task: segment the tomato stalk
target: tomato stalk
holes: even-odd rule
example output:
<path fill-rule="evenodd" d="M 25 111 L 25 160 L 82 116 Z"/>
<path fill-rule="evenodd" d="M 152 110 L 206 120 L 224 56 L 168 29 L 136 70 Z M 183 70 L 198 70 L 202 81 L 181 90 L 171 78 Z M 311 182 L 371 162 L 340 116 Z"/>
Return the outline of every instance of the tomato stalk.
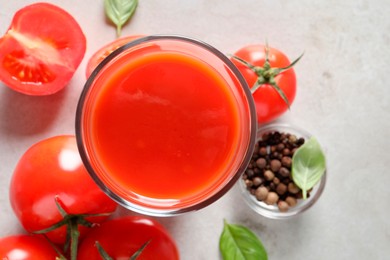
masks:
<path fill-rule="evenodd" d="M 64 252 L 70 251 L 70 260 L 77 260 L 77 254 L 78 244 L 80 233 L 78 229 L 79 225 L 85 226 L 91 228 L 95 224 L 85 219 L 91 217 L 95 217 L 108 216 L 112 214 L 112 212 L 107 213 L 91 214 L 71 214 L 67 213 L 61 205 L 58 196 L 55 196 L 55 202 L 58 209 L 63 218 L 62 220 L 45 229 L 37 231 L 32 232 L 38 234 L 44 234 L 52 231 L 65 225 L 67 229 L 66 237 L 66 241 L 64 247 Z"/>
<path fill-rule="evenodd" d="M 97 248 L 101 257 L 103 258 L 101 259 L 108 260 L 112 260 L 112 259 L 104 249 L 98 241 L 97 242 L 96 240 L 95 245 Z"/>
<path fill-rule="evenodd" d="M 254 93 L 261 87 L 265 84 L 267 84 L 273 87 L 284 101 L 290 110 L 290 102 L 282 89 L 278 85 L 276 82 L 275 77 L 281 73 L 292 68 L 301 58 L 303 55 L 303 53 L 295 60 L 289 65 L 285 67 L 279 68 L 272 68 L 269 59 L 269 48 L 267 44 L 265 47 L 265 61 L 263 66 L 255 66 L 248 62 L 232 54 L 231 57 L 244 65 L 254 72 L 257 76 L 257 80 L 251 88 L 251 93 Z"/>
<path fill-rule="evenodd" d="M 59 255 L 54 259 L 57 260 L 67 260 L 67 259 L 60 251 L 54 243 L 44 234 L 43 235 L 43 236 L 56 252 Z"/>
<path fill-rule="evenodd" d="M 71 260 L 76 260 L 77 258 L 77 254 L 78 244 L 80 233 L 78 230 L 78 222 L 76 218 L 72 218 L 74 219 L 71 219 L 67 227 L 69 231 L 70 235 L 70 256 Z"/>
<path fill-rule="evenodd" d="M 149 243 L 150 243 L 150 240 L 146 242 L 131 256 L 130 260 L 136 260 L 138 257 Z"/>
<path fill-rule="evenodd" d="M 98 241 L 96 241 L 95 245 L 97 248 L 99 252 L 99 253 L 103 260 L 113 260 L 104 249 Z M 141 254 L 144 249 L 150 242 L 150 240 L 149 240 L 140 247 L 129 259 L 130 260 L 136 260 L 140 254 Z"/>

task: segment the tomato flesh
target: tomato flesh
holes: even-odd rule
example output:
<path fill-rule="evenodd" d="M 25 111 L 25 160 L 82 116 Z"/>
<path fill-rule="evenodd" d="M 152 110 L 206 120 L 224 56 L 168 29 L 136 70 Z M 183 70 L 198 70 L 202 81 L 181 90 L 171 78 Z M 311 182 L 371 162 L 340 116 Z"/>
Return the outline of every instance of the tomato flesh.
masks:
<path fill-rule="evenodd" d="M 68 13 L 59 7 L 46 3 L 37 3 L 25 7 L 21 9 L 15 14 L 8 30 L 0 42 L 0 78 L 8 87 L 22 93 L 32 95 L 46 95 L 55 93 L 65 87 L 72 77 L 75 71 L 81 62 L 84 56 L 86 48 L 86 39 L 80 27 L 75 19 Z"/>
<path fill-rule="evenodd" d="M 90 176 L 82 163 L 74 136 L 56 136 L 51 138 L 40 141 L 28 149 L 20 159 L 15 169 L 11 180 L 10 191 L 10 195 L 11 205 L 16 215 L 24 228 L 30 232 L 46 229 L 63 219 L 63 218 L 56 204 L 56 200 L 68 214 L 89 214 L 110 213 L 115 211 L 117 204 L 105 195 L 95 183 Z M 54 243 L 64 243 L 66 238 L 66 228 L 64 226 L 48 233 L 47 235 Z M 98 223 L 104 221 L 107 217 L 94 217 L 87 220 Z M 80 227 L 80 232 L 85 234 L 86 228 Z"/>

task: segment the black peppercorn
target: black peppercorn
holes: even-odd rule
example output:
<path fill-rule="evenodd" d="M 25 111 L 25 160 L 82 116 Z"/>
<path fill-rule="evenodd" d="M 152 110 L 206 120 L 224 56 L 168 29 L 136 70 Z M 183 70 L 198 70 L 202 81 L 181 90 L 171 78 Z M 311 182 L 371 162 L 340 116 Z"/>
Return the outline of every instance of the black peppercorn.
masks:
<path fill-rule="evenodd" d="M 274 205 L 278 207 L 281 212 L 288 211 L 289 207 L 293 207 L 297 204 L 297 200 L 302 199 L 302 193 L 299 187 L 294 184 L 291 174 L 292 158 L 297 148 L 305 142 L 304 138 L 299 138 L 295 135 L 288 133 L 282 133 L 275 131 L 263 135 L 261 139 L 256 144 L 254 153 L 248 167 L 242 177 L 251 196 L 255 196 L 258 201 L 261 201 L 269 205 Z M 310 195 L 310 191 L 308 191 L 308 196 Z"/>

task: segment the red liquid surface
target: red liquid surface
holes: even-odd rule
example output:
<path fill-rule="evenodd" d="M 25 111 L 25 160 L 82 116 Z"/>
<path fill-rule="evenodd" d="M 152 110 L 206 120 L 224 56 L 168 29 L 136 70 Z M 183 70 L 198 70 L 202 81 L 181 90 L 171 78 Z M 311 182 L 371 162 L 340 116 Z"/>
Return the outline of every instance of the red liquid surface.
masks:
<path fill-rule="evenodd" d="M 104 83 L 104 88 L 97 95 L 93 107 L 91 140 L 96 154 L 96 158 L 110 183 L 124 191 L 130 191 L 135 197 L 177 201 L 200 194 L 203 190 L 212 189 L 221 182 L 226 181 L 227 170 L 231 165 L 239 139 L 238 112 L 233 95 L 222 77 L 206 64 L 193 58 L 178 53 L 162 52 L 142 56 L 118 68 Z"/>

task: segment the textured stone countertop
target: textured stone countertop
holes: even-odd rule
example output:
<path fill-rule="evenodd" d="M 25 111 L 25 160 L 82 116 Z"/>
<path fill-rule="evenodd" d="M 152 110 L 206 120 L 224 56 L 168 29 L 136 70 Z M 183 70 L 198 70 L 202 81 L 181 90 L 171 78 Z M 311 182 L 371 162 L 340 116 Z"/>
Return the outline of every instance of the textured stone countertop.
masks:
<path fill-rule="evenodd" d="M 199 211 L 176 217 L 157 219 L 168 228 L 177 242 L 183 260 L 221 259 L 218 246 L 223 220 L 248 226 L 259 236 L 268 252 L 269 259 L 283 260 L 322 259 L 388 259 L 390 252 L 390 171 L 390 87 L 388 83 L 390 55 L 390 1 L 380 0 L 313 1 L 305 0 L 244 0 L 240 1 L 226 0 L 162 0 L 141 1 L 133 18 L 123 29 L 123 35 L 136 34 L 179 34 L 193 37 L 209 43 L 225 53 L 231 53 L 245 45 L 266 42 L 282 50 L 292 59 L 304 52 L 304 56 L 295 68 L 298 80 L 298 93 L 290 112 L 286 113 L 279 121 L 296 124 L 317 136 L 327 154 L 328 180 L 322 197 L 312 208 L 300 216 L 287 220 L 272 220 L 257 215 L 244 203 L 236 186 L 215 203 Z M 19 94 L 0 84 L 0 237 L 22 232 L 9 204 L 8 187 L 15 165 L 20 157 L 29 146 L 43 139 L 59 134 L 74 134 L 74 120 L 77 102 L 85 80 L 85 68 L 88 58 L 101 46 L 116 38 L 115 29 L 104 20 L 103 0 L 48 0 L 70 12 L 81 25 L 88 40 L 86 56 L 66 89 L 52 96 L 32 97 Z M 22 7 L 37 1 L 26 0 L 10 1 L 0 0 L 0 35 L 4 34 L 15 12 Z M 117 214 L 131 214 L 122 208 Z"/>

